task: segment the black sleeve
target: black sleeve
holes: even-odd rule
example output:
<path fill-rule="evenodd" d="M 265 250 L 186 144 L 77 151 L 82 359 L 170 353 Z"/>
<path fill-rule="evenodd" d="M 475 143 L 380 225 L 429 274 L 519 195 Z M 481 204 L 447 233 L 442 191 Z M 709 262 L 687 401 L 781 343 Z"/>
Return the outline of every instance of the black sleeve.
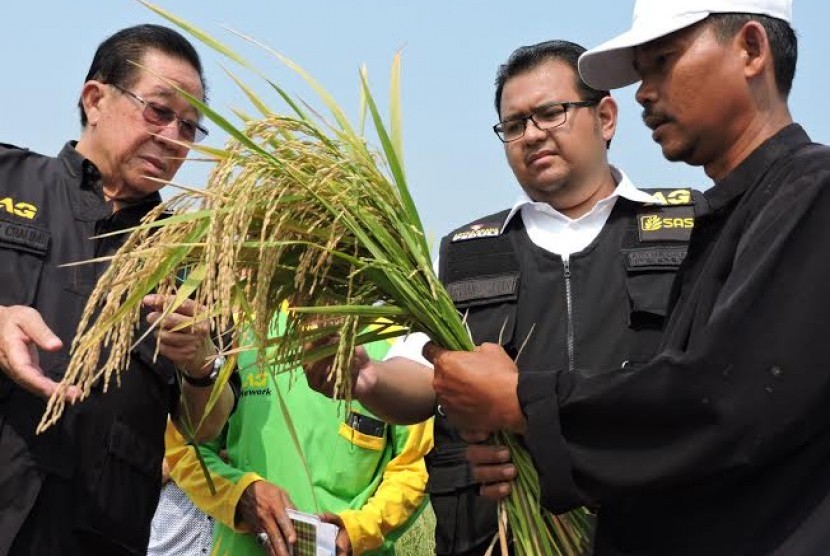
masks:
<path fill-rule="evenodd" d="M 527 429 L 524 440 L 529 449 L 539 475 L 542 492 L 543 505 L 555 513 L 562 513 L 580 505 L 590 505 L 591 501 L 577 486 L 573 479 L 572 461 L 568 451 L 569 447 L 562 437 L 559 415 L 556 409 L 556 395 L 558 375 L 550 372 L 524 372 L 519 375 L 518 395 L 527 423 Z"/>
<path fill-rule="evenodd" d="M 698 304 L 706 325 L 685 340 L 682 348 L 665 348 L 657 357 L 642 367 L 597 374 L 578 372 L 520 373 L 518 395 L 527 420 L 526 441 L 540 475 L 544 506 L 559 512 L 590 500 L 599 502 L 635 492 L 686 486 L 717 476 L 748 472 L 828 436 L 830 419 L 830 342 L 827 337 L 830 230 L 826 224 L 830 208 L 830 195 L 822 185 L 830 185 L 830 176 L 803 178 L 769 202 L 740 236 L 729 271 L 705 279 L 720 288 L 710 301 Z"/>

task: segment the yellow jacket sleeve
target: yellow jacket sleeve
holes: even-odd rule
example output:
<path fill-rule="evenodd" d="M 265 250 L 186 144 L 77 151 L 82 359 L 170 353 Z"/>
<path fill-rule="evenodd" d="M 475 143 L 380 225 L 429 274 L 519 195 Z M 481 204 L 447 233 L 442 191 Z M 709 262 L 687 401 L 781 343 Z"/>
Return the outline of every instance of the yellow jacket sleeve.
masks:
<path fill-rule="evenodd" d="M 405 429 L 407 435 L 402 447 L 398 446 L 395 455 L 385 467 L 382 480 L 375 492 L 360 509 L 342 511 L 340 515 L 351 542 L 353 551 L 356 555 L 381 546 L 391 532 L 402 534 L 404 525 L 415 515 L 425 500 L 425 490 L 427 475 L 424 457 L 433 447 L 433 421 L 431 419 L 421 424 L 405 427 L 394 427 L 398 430 Z"/>
<path fill-rule="evenodd" d="M 206 465 L 216 493 L 211 492 L 206 476 L 193 447 L 188 445 L 173 423 L 168 421 L 165 437 L 165 456 L 167 460 L 171 479 L 187 494 L 197 508 L 228 527 L 238 532 L 246 532 L 244 526 L 239 528 L 235 522 L 235 512 L 238 501 L 247 486 L 256 481 L 264 479 L 256 473 L 246 473 L 234 468 L 221 459 L 219 453 L 225 439 L 224 432 L 218 439 L 198 446 Z"/>

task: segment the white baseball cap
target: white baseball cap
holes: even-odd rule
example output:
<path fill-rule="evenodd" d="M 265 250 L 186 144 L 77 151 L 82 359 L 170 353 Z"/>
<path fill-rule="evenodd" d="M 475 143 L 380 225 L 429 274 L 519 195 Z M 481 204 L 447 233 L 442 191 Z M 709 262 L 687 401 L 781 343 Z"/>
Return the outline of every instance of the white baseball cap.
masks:
<path fill-rule="evenodd" d="M 591 87 L 602 90 L 614 89 L 634 83 L 640 80 L 633 66 L 633 48 L 690 26 L 715 13 L 744 13 L 765 15 L 792 23 L 792 0 L 636 0 L 631 29 L 612 39 L 582 54 L 578 62 L 579 72 L 583 80 Z"/>

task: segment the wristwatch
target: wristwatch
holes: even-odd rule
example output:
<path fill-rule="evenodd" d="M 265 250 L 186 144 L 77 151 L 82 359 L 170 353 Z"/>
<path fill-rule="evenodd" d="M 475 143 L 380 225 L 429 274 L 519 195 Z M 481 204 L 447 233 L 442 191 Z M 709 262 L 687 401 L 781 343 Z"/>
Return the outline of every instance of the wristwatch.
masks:
<path fill-rule="evenodd" d="M 226 358 L 221 355 L 215 357 L 212 370 L 209 374 L 203 377 L 194 377 L 179 369 L 179 371 L 185 381 L 192 386 L 199 387 L 210 387 L 215 383 L 220 371 L 224 365 Z"/>

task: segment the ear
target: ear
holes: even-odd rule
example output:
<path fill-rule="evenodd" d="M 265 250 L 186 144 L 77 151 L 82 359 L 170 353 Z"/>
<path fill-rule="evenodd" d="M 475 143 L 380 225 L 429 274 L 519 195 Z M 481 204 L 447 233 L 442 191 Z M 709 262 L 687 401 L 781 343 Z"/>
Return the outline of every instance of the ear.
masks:
<path fill-rule="evenodd" d="M 749 80 L 761 76 L 769 66 L 771 70 L 773 67 L 772 53 L 770 47 L 766 31 L 762 25 L 755 21 L 750 21 L 745 24 L 738 33 L 735 38 L 737 47 L 740 49 L 743 60 L 744 75 Z"/>
<path fill-rule="evenodd" d="M 104 102 L 108 92 L 106 84 L 100 82 L 95 80 L 90 80 L 85 83 L 82 89 L 81 96 L 81 100 L 87 119 L 87 125 L 95 127 L 100 119 Z"/>
<path fill-rule="evenodd" d="M 601 136 L 606 143 L 612 139 L 615 133 L 617 122 L 618 106 L 614 98 L 609 95 L 602 99 L 597 106 L 596 112 L 599 120 Z"/>

